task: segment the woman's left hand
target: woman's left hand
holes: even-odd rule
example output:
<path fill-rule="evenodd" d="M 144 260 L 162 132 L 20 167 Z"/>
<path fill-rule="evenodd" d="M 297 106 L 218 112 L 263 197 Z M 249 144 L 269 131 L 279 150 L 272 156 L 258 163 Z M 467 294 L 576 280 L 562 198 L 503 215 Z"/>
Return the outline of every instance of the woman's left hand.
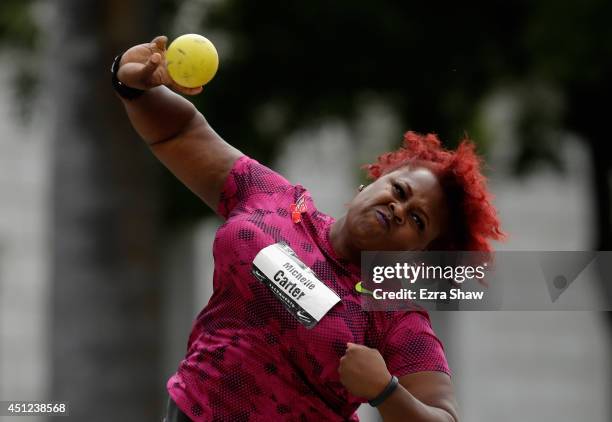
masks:
<path fill-rule="evenodd" d="M 388 370 L 382 356 L 378 350 L 362 345 L 351 343 L 347 343 L 347 348 L 345 354 L 340 360 L 340 364 L 338 369 L 342 383 L 352 395 L 370 400 L 379 395 L 385 388 L 391 379 L 391 375 Z"/>

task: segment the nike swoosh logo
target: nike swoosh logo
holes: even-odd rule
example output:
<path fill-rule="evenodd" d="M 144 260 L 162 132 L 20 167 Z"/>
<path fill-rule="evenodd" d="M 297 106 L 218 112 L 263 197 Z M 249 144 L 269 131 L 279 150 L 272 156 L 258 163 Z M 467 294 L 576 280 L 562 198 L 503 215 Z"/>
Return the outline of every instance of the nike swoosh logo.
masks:
<path fill-rule="evenodd" d="M 372 292 L 366 289 L 362 286 L 362 282 L 361 281 L 355 284 L 355 289 L 358 293 L 368 295 L 372 295 Z"/>
<path fill-rule="evenodd" d="M 298 317 L 308 322 L 312 321 L 311 320 L 311 318 L 301 310 L 298 310 L 296 313 Z"/>

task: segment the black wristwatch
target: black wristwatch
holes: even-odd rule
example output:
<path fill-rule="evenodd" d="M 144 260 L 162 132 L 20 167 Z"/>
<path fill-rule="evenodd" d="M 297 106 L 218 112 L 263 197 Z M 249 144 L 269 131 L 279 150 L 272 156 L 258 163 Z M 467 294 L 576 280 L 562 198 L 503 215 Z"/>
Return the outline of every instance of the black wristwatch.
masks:
<path fill-rule="evenodd" d="M 392 376 L 391 379 L 383 391 L 379 395 L 368 402 L 371 406 L 376 407 L 381 404 L 394 392 L 398 385 L 399 381 L 396 376 Z"/>
<path fill-rule="evenodd" d="M 127 100 L 132 100 L 137 98 L 142 95 L 146 91 L 130 87 L 124 84 L 118 79 L 117 75 L 120 65 L 122 54 L 116 56 L 111 66 L 112 82 L 113 89 L 123 98 Z"/>

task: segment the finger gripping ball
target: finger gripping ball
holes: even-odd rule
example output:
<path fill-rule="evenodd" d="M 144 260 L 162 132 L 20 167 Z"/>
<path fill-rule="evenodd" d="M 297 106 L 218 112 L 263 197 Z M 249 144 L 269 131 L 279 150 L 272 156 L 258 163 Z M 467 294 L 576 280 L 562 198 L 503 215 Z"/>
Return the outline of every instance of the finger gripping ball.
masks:
<path fill-rule="evenodd" d="M 218 56 L 215 46 L 206 38 L 197 34 L 186 34 L 177 38 L 171 43 L 166 52 L 166 57 L 167 69 L 170 76 L 178 85 L 189 88 L 193 88 L 201 86 L 209 82 L 214 76 L 218 68 Z"/>

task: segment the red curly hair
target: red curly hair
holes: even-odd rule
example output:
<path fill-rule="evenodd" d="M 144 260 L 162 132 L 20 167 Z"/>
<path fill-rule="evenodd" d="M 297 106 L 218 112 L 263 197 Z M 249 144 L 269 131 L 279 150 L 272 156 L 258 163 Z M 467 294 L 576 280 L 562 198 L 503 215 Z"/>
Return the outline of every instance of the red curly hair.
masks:
<path fill-rule="evenodd" d="M 370 179 L 376 179 L 385 174 L 407 165 L 426 167 L 436 175 L 445 194 L 449 209 L 450 218 L 448 231 L 429 246 L 431 250 L 448 250 L 492 252 L 490 240 L 503 240 L 504 236 L 496 210 L 492 204 L 492 196 L 487 187 L 486 179 L 481 172 L 482 160 L 476 153 L 474 143 L 466 137 L 455 151 L 445 149 L 435 134 L 424 135 L 409 131 L 404 136 L 403 145 L 397 150 L 380 155 L 375 163 L 364 166 Z"/>

